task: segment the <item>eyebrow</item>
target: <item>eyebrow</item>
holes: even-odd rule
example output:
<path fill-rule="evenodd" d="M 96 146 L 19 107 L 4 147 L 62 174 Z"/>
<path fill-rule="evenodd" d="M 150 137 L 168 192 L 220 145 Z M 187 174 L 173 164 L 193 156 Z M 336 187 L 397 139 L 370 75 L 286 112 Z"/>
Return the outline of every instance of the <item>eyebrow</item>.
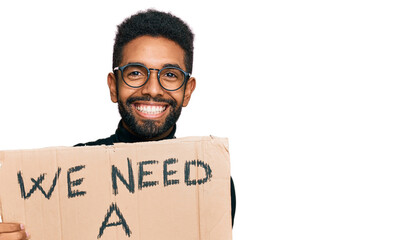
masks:
<path fill-rule="evenodd" d="M 169 67 L 174 67 L 179 68 L 183 70 L 184 69 L 177 64 L 167 63 L 163 65 L 162 68 Z M 148 69 L 149 67 L 143 63 L 139 62 L 129 62 L 126 64 L 140 64 L 146 66 Z"/>
<path fill-rule="evenodd" d="M 168 67 L 176 67 L 182 69 L 178 64 L 165 64 L 164 63 L 163 68 Z"/>

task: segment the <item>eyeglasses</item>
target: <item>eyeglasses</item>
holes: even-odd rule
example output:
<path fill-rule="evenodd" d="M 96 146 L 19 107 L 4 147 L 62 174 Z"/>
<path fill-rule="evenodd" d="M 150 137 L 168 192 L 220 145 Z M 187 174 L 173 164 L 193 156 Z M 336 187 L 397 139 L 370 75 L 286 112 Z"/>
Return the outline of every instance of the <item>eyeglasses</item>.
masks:
<path fill-rule="evenodd" d="M 114 72 L 120 70 L 122 78 L 126 85 L 133 88 L 137 88 L 141 87 L 146 84 L 150 76 L 150 69 L 158 72 L 157 76 L 160 86 L 164 89 L 168 91 L 175 91 L 181 88 L 184 84 L 190 77 L 191 74 L 186 72 L 181 69 L 177 67 L 165 67 L 161 69 L 149 68 L 141 64 L 135 63 L 131 63 L 126 65 L 114 68 Z"/>

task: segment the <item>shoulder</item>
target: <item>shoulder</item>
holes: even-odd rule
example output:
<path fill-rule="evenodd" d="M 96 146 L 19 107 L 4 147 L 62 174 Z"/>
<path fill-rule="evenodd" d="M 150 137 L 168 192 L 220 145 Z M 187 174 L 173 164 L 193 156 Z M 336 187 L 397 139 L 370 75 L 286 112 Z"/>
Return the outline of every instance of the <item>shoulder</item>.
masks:
<path fill-rule="evenodd" d="M 97 139 L 99 140 L 83 143 L 79 143 L 75 145 L 74 146 L 74 147 L 85 146 L 90 146 L 107 145 L 112 145 L 116 142 L 115 135 L 115 134 L 107 138 Z"/>

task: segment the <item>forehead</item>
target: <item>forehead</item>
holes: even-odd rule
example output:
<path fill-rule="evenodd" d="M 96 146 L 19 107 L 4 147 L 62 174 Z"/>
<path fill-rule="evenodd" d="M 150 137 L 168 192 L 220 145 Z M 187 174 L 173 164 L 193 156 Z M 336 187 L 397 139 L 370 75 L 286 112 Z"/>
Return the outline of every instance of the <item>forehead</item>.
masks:
<path fill-rule="evenodd" d="M 184 50 L 175 42 L 163 37 L 141 36 L 131 41 L 124 46 L 123 50 L 121 66 L 130 63 L 138 62 L 144 64 L 148 67 L 159 68 L 167 64 L 174 64 L 178 65 L 183 69 L 185 69 L 184 57 L 185 55 Z"/>

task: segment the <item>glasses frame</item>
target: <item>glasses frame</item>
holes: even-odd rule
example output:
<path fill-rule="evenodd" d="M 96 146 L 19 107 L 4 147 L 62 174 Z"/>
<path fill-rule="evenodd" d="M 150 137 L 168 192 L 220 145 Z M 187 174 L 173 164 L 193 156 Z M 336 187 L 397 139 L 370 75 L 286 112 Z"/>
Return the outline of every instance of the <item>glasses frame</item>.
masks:
<path fill-rule="evenodd" d="M 165 90 L 168 91 L 176 91 L 180 89 L 187 82 L 191 75 L 191 73 L 186 72 L 180 68 L 172 66 L 166 67 L 160 69 L 152 68 L 147 68 L 145 65 L 137 63 L 130 63 L 123 66 L 116 67 L 113 69 L 114 73 L 119 70 L 121 73 L 121 77 L 124 83 L 128 86 L 132 88 L 139 88 L 145 85 L 148 81 L 150 77 L 151 71 L 152 70 L 157 71 L 157 77 L 159 85 Z M 123 76 L 123 72 L 126 67 L 128 67 L 129 66 L 137 66 L 144 67 L 147 71 L 147 78 L 145 82 L 142 85 L 138 86 L 132 86 L 128 84 L 125 80 Z M 165 69 L 175 69 L 181 71 L 184 75 L 184 80 L 181 85 L 177 88 L 172 90 L 170 89 L 165 88 L 161 83 L 160 78 L 160 72 Z"/>

